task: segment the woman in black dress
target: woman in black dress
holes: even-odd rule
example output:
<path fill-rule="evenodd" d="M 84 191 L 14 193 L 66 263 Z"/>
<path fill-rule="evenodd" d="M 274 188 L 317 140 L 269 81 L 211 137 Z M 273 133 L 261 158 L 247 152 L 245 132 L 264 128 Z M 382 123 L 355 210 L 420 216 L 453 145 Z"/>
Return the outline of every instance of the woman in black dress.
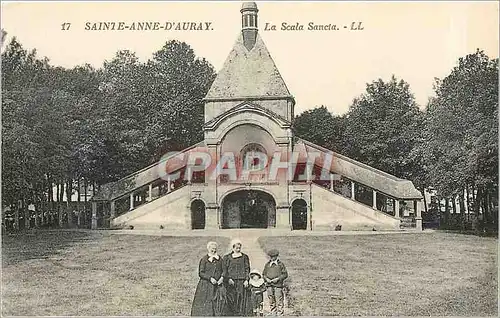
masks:
<path fill-rule="evenodd" d="M 221 299 L 219 296 L 220 289 L 224 289 L 223 282 L 224 278 L 222 276 L 222 258 L 217 253 L 217 243 L 213 242 L 207 243 L 208 254 L 202 257 L 199 263 L 199 270 L 198 270 L 200 279 L 196 289 L 192 305 L 191 316 L 218 316 L 223 314 L 219 311 L 221 307 L 220 302 L 225 302 L 225 299 Z"/>
<path fill-rule="evenodd" d="M 251 316 L 252 314 L 251 293 L 248 287 L 249 283 L 250 264 L 249 257 L 245 254 L 241 252 L 242 245 L 240 240 L 235 239 L 231 242 L 232 252 L 224 256 L 223 261 L 223 275 L 227 292 L 227 296 L 228 314 L 231 316 Z"/>

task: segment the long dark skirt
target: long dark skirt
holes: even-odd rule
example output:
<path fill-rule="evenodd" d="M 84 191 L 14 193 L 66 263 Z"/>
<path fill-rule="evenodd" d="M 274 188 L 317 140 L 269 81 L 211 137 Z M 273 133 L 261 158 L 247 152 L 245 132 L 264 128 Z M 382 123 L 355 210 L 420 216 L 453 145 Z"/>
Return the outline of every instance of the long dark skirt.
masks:
<path fill-rule="evenodd" d="M 217 316 L 221 315 L 217 309 L 221 307 L 219 303 L 220 299 L 216 299 L 216 295 L 217 287 L 212 284 L 208 281 L 203 279 L 200 279 L 196 289 L 192 305 L 191 316 Z"/>
<path fill-rule="evenodd" d="M 250 289 L 243 287 L 244 280 L 235 280 L 235 284 L 231 286 L 230 284 L 226 285 L 227 293 L 227 303 L 228 307 L 227 311 L 229 316 L 253 316 L 252 310 L 251 293 Z"/>

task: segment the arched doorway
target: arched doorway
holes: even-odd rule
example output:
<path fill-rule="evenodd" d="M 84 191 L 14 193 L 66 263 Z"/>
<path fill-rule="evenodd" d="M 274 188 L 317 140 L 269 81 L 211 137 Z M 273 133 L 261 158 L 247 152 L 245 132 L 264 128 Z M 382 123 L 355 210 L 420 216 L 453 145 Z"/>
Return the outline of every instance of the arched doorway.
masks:
<path fill-rule="evenodd" d="M 297 199 L 293 201 L 292 206 L 292 230 L 303 230 L 307 229 L 307 204 L 305 200 L 301 199 Z"/>
<path fill-rule="evenodd" d="M 255 190 L 242 190 L 228 194 L 223 200 L 222 205 L 222 228 L 266 228 L 275 226 L 276 218 L 276 204 L 274 198 L 266 192 Z"/>
<path fill-rule="evenodd" d="M 198 199 L 195 200 L 191 202 L 191 228 L 194 229 L 204 229 L 205 227 L 205 205 L 203 201 Z"/>

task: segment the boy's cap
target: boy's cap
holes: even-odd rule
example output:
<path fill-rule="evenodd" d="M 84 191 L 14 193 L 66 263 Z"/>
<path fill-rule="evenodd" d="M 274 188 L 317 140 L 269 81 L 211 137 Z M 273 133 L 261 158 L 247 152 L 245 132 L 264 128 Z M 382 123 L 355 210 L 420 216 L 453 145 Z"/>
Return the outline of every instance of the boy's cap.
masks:
<path fill-rule="evenodd" d="M 267 254 L 271 257 L 277 256 L 279 255 L 279 251 L 276 249 L 273 249 L 269 250 Z"/>
<path fill-rule="evenodd" d="M 262 276 L 259 270 L 257 269 L 253 269 L 250 273 L 250 275 L 258 275 L 259 277 L 263 277 Z"/>

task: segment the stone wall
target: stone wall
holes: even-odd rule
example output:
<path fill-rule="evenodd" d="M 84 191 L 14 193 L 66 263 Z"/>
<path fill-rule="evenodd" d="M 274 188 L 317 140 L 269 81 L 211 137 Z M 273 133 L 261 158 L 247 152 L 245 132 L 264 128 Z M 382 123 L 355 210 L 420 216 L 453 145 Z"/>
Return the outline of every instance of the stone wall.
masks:
<path fill-rule="evenodd" d="M 274 112 L 284 118 L 290 121 L 294 120 L 293 119 L 292 114 L 293 109 L 291 100 L 281 99 L 283 100 L 259 100 L 258 103 L 261 106 Z M 209 121 L 238 105 L 246 100 L 234 100 L 232 101 L 223 101 L 205 102 L 205 122 Z"/>

